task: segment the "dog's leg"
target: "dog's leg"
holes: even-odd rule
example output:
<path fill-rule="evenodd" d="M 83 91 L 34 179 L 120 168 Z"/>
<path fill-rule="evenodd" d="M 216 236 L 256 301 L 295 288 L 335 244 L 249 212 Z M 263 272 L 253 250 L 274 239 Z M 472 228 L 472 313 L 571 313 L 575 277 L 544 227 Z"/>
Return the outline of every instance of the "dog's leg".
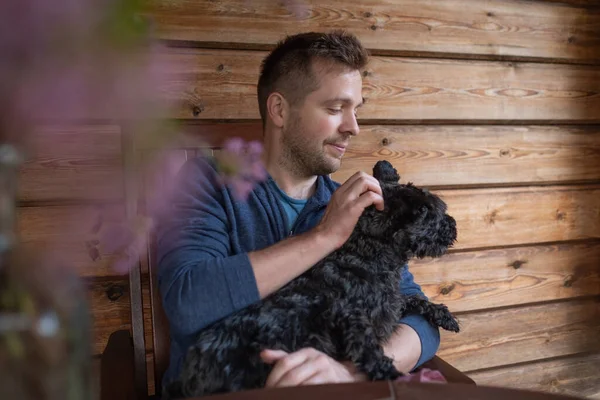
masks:
<path fill-rule="evenodd" d="M 443 304 L 435 304 L 420 296 L 409 296 L 406 301 L 406 314 L 416 314 L 423 315 L 429 322 L 446 330 L 454 332 L 459 332 L 460 330 L 459 323 L 449 310 L 447 306 Z"/>
<path fill-rule="evenodd" d="M 393 360 L 385 355 L 382 347 L 378 341 L 372 325 L 361 309 L 354 309 L 354 310 L 338 313 L 338 318 L 336 318 L 336 324 L 342 328 L 342 344 L 345 357 L 355 363 L 356 367 L 367 375 L 372 380 L 393 380 L 402 375 L 393 364 Z"/>

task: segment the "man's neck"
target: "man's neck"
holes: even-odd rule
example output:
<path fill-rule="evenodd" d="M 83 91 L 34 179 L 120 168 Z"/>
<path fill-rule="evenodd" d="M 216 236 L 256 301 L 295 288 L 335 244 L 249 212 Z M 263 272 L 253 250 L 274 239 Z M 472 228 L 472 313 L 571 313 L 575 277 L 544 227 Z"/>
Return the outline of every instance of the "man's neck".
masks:
<path fill-rule="evenodd" d="M 292 198 L 297 199 L 308 199 L 313 195 L 316 189 L 317 176 L 301 176 L 293 172 L 291 168 L 288 167 L 286 161 L 266 151 L 263 156 L 263 161 L 267 171 L 282 191 Z"/>
<path fill-rule="evenodd" d="M 317 176 L 313 176 L 308 178 L 304 178 L 295 177 L 285 172 L 282 168 L 276 169 L 267 169 L 281 190 L 285 192 L 291 198 L 304 200 L 310 198 L 314 193 L 316 189 L 316 184 Z"/>

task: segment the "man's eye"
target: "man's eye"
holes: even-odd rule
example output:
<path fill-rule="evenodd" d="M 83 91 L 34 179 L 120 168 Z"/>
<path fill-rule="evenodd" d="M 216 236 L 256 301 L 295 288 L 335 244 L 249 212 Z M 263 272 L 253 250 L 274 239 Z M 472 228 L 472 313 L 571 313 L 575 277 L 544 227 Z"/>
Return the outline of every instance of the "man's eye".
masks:
<path fill-rule="evenodd" d="M 343 110 L 336 108 L 331 108 L 327 109 L 332 113 L 335 114 L 340 112 Z"/>

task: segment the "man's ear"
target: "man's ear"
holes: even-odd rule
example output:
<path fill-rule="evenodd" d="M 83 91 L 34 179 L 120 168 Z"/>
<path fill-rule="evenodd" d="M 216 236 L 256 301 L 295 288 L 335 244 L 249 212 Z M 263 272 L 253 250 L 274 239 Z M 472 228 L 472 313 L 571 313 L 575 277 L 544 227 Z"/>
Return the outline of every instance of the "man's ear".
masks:
<path fill-rule="evenodd" d="M 267 113 L 272 122 L 276 127 L 281 128 L 284 126 L 287 116 L 289 108 L 288 104 L 286 100 L 281 93 L 277 92 L 272 92 L 267 99 L 266 107 Z"/>

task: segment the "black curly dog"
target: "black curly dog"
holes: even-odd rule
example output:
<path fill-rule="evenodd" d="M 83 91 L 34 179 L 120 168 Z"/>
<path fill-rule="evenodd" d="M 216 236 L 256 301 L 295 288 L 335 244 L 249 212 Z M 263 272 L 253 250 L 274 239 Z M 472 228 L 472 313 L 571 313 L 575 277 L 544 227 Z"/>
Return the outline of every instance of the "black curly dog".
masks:
<path fill-rule="evenodd" d="M 394 366 L 391 359 L 384 355 L 382 345 L 390 337 L 401 318 L 408 314 L 421 314 L 432 324 L 454 332 L 459 332 L 459 325 L 446 306 L 432 303 L 418 296 L 406 296 L 399 292 L 400 270 L 411 257 L 440 257 L 454 243 L 457 234 L 455 220 L 446 213 L 446 204 L 438 197 L 411 184 L 398 184 L 400 177 L 388 161 L 378 161 L 374 167 L 373 174 L 382 187 L 385 209 L 380 211 L 371 206 L 364 211 L 350 237 L 344 245 L 300 276 L 267 298 L 217 322 L 200 333 L 196 343 L 189 349 L 179 379 L 166 388 L 166 398 L 191 397 L 263 387 L 272 367 L 261 360 L 259 353 L 266 348 L 292 352 L 305 347 L 313 347 L 337 360 L 350 360 L 372 380 L 394 379 L 401 375 Z"/>

